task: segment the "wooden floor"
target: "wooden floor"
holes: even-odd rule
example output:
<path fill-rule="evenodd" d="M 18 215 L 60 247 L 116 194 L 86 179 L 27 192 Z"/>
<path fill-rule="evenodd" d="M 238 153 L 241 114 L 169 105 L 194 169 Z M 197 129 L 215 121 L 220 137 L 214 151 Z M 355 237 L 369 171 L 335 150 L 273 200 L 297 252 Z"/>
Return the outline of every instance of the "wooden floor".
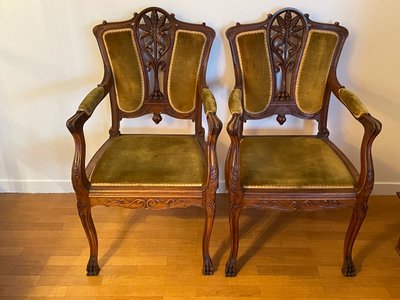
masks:
<path fill-rule="evenodd" d="M 102 269 L 98 277 L 85 277 L 85 267 L 88 256 L 88 244 L 76 212 L 74 194 L 0 194 L 0 299 L 234 299 L 240 297 L 251 299 L 371 299 L 400 298 L 400 257 L 394 249 L 400 234 L 400 201 L 396 196 L 372 197 L 370 201 L 370 209 L 355 246 L 354 257 L 360 274 L 354 278 L 345 278 L 341 276 L 342 244 L 351 210 L 328 211 L 313 213 L 281 213 L 251 210 L 244 210 L 241 220 L 241 242 L 239 256 L 240 272 L 236 278 L 224 278 L 224 265 L 228 255 L 229 235 L 225 195 L 219 196 L 217 206 L 218 210 L 211 243 L 211 252 L 216 270 L 214 276 L 201 276 L 201 241 L 203 225 L 203 213 L 201 209 L 195 208 L 160 211 L 133 210 L 118 208 L 94 207 L 93 212 L 99 238 L 99 256 Z"/>

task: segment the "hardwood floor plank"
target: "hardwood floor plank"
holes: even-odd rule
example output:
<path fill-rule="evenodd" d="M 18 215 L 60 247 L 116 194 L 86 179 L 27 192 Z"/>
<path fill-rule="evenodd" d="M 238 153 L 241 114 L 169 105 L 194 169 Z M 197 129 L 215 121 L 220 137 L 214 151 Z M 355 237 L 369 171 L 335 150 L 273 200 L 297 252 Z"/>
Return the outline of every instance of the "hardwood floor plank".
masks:
<path fill-rule="evenodd" d="M 400 299 L 400 257 L 394 248 L 400 235 L 400 200 L 394 196 L 377 196 L 370 198 L 369 211 L 354 248 L 354 258 L 358 272 L 357 276 L 352 278 L 343 277 L 340 270 L 342 261 L 343 241 L 351 211 L 344 210 L 309 213 L 282 213 L 266 211 L 244 210 L 241 220 L 241 236 L 238 260 L 239 272 L 236 278 L 224 278 L 224 266 L 229 254 L 230 245 L 226 195 L 218 195 L 217 212 L 210 248 L 215 270 L 214 276 L 202 276 L 201 271 L 201 242 L 204 223 L 204 212 L 198 208 L 162 211 L 132 210 L 119 208 L 95 207 L 92 211 L 99 239 L 99 261 L 101 269 L 99 276 L 87 277 L 85 271 L 89 253 L 89 246 L 77 213 L 75 196 L 71 194 L 0 194 L 0 299 L 82 299 L 86 300 L 99 299 L 136 299 L 151 300 L 222 299 L 226 300 L 269 299 Z"/>

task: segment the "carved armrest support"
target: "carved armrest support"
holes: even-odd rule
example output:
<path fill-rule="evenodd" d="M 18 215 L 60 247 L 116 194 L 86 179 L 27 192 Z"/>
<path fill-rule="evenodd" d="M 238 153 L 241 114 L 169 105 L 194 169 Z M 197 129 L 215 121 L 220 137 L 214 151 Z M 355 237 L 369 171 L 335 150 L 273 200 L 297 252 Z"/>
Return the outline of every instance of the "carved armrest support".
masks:
<path fill-rule="evenodd" d="M 382 128 L 381 122 L 368 113 L 365 113 L 358 119 L 364 128 L 364 133 L 361 146 L 360 153 L 360 175 L 358 183 L 358 188 L 359 190 L 369 194 L 372 190 L 374 181 L 374 171 L 372 155 L 372 144 L 375 139 L 380 132 Z"/>
<path fill-rule="evenodd" d="M 204 111 L 206 115 L 208 126 L 207 149 L 207 171 L 208 176 L 207 181 L 207 186 L 212 190 L 217 189 L 218 185 L 218 166 L 216 150 L 216 145 L 217 139 L 221 131 L 222 127 L 222 123 L 216 115 L 217 107 L 216 101 L 214 96 L 210 90 L 206 86 L 200 90 L 200 95 L 203 105 Z"/>
<path fill-rule="evenodd" d="M 242 188 L 240 182 L 240 142 L 242 138 L 243 126 L 242 114 L 238 112 L 231 109 L 233 113 L 232 117 L 227 126 L 227 130 L 231 140 L 231 143 L 228 152 L 225 169 L 226 184 L 229 192 L 232 193 L 237 194 L 242 192 Z M 242 198 L 238 196 L 236 197 L 232 197 L 238 200 Z"/>
<path fill-rule="evenodd" d="M 364 133 L 360 150 L 360 174 L 357 186 L 358 190 L 363 193 L 368 194 L 372 191 L 374 180 L 374 171 L 372 155 L 372 144 L 374 140 L 380 132 L 382 127 L 381 122 L 368 113 L 368 109 L 355 94 L 354 94 L 341 85 L 334 74 L 328 78 L 328 83 L 331 90 L 335 95 L 346 107 L 351 113 L 364 127 Z"/>
<path fill-rule="evenodd" d="M 71 118 L 67 120 L 66 126 L 73 136 L 75 144 L 75 150 L 73 163 L 71 177 L 73 186 L 76 191 L 86 191 L 90 188 L 90 183 L 87 177 L 85 169 L 86 144 L 83 129 L 84 124 L 90 117 L 96 107 L 106 95 L 108 92 L 106 86 L 100 85 L 91 91 L 83 100 L 79 106 L 78 110 Z"/>
<path fill-rule="evenodd" d="M 84 135 L 83 131 L 83 127 L 84 123 L 88 120 L 90 116 L 86 112 L 82 111 L 77 111 L 75 115 L 68 119 L 67 123 L 67 127 L 71 133 L 73 137 L 75 144 L 75 149 L 73 162 L 71 176 L 72 183 L 75 191 L 77 192 L 88 191 L 90 184 L 86 174 L 85 167 L 85 163 L 86 147 Z"/>
<path fill-rule="evenodd" d="M 216 145 L 217 139 L 222 129 L 222 123 L 217 116 L 215 112 L 208 112 L 207 115 L 208 130 L 207 145 L 207 160 L 208 178 L 207 182 L 209 187 L 211 185 L 214 190 L 218 187 L 218 166 L 216 149 Z"/>

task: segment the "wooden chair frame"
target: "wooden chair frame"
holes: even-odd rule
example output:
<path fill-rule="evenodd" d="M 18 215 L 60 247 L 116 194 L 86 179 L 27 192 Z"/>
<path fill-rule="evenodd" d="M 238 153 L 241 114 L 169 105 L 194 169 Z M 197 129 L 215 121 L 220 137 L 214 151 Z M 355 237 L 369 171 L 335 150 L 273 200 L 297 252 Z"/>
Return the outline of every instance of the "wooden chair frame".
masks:
<path fill-rule="evenodd" d="M 94 156 L 87 166 L 85 162 L 86 148 L 83 126 L 90 117 L 92 111 L 79 110 L 67 122 L 67 126 L 74 139 L 75 145 L 75 153 L 73 161 L 71 179 L 76 195 L 79 215 L 90 245 L 90 254 L 87 266 L 87 276 L 98 275 L 100 269 L 98 263 L 98 241 L 95 227 L 92 217 L 91 208 L 96 205 L 117 206 L 135 209 L 143 208 L 156 210 L 174 208 L 185 208 L 191 206 L 195 206 L 204 208 L 206 216 L 203 240 L 203 274 L 208 275 L 213 274 L 213 267 L 209 252 L 209 243 L 215 215 L 215 196 L 218 185 L 218 165 L 216 153 L 216 141 L 223 125 L 213 109 L 205 108 L 208 125 L 208 135 L 206 141 L 202 120 L 202 98 L 200 91 L 207 88 L 206 81 L 206 68 L 210 50 L 215 34 L 214 30 L 204 24 L 199 25 L 178 21 L 174 15 L 156 7 L 150 7 L 139 13 L 135 13 L 132 19 L 126 21 L 109 23 L 105 21 L 100 25 L 96 26 L 93 31 L 97 39 L 103 59 L 105 72 L 103 81 L 97 86 L 104 89 L 104 94 L 98 97 L 92 110 L 108 94 L 110 98 L 112 117 L 112 124 L 109 133 L 109 138 Z M 207 175 L 206 183 L 202 187 L 150 186 L 93 186 L 88 177 L 104 150 L 114 139 L 120 135 L 120 119 L 138 117 L 149 113 L 153 114 L 153 121 L 158 124 L 162 119 L 160 114 L 166 114 L 176 118 L 185 119 L 191 119 L 195 124 L 194 137 L 199 141 L 205 158 Z M 179 29 L 203 33 L 206 38 L 203 55 L 201 59 L 195 109 L 189 113 L 181 113 L 174 110 L 169 103 L 167 93 L 161 93 L 162 86 L 166 91 L 167 81 L 159 82 L 158 75 L 160 71 L 167 74 L 171 57 L 171 51 L 165 53 L 163 57 L 151 57 L 144 54 L 140 39 L 135 39 L 137 49 L 142 49 L 139 52 L 144 80 L 145 92 L 144 101 L 139 110 L 128 114 L 118 108 L 111 67 L 107 57 L 106 50 L 102 41 L 102 35 L 108 30 L 127 28 L 133 29 L 135 33 L 140 34 L 140 25 L 145 17 L 150 22 L 164 18 L 164 22 L 169 22 L 170 48 L 174 47 L 175 31 Z M 212 102 L 216 103 L 211 93 L 208 89 Z M 153 26 L 159 26 L 160 22 L 153 22 Z"/>
<path fill-rule="evenodd" d="M 339 99 L 339 89 L 344 87 L 339 82 L 336 76 L 337 63 L 345 40 L 348 35 L 348 31 L 338 23 L 332 24 L 327 24 L 311 21 L 308 14 L 304 15 L 296 9 L 286 8 L 268 16 L 266 20 L 258 23 L 242 25 L 238 23 L 227 30 L 226 34 L 229 41 L 232 54 L 235 73 L 235 89 L 240 91 L 243 96 L 243 82 L 236 42 L 237 35 L 244 32 L 256 30 L 267 30 L 267 39 L 273 39 L 268 33 L 271 27 L 278 17 L 283 21 L 275 26 L 285 26 L 285 17 L 290 19 L 293 15 L 298 16 L 304 27 L 304 33 L 297 55 L 301 56 L 304 50 L 304 44 L 308 33 L 311 29 L 332 31 L 338 34 L 338 42 L 329 73 L 321 110 L 314 114 L 306 114 L 299 110 L 294 99 L 295 83 L 295 77 L 299 70 L 299 63 L 292 71 L 292 80 L 281 84 L 281 90 L 275 89 L 269 106 L 261 113 L 250 113 L 241 108 L 233 111 L 227 129 L 231 142 L 228 152 L 225 167 L 225 175 L 230 204 L 229 215 L 231 238 L 231 248 L 230 255 L 226 264 L 225 275 L 229 277 L 237 275 L 237 259 L 239 243 L 239 217 L 243 208 L 254 208 L 262 210 L 293 211 L 314 211 L 326 209 L 351 208 L 353 212 L 344 241 L 344 258 L 342 271 L 345 276 L 354 276 L 356 271 L 352 258 L 352 248 L 368 209 L 367 202 L 373 187 L 374 179 L 374 171 L 371 150 L 372 143 L 381 129 L 381 123 L 368 113 L 355 117 L 364 127 L 364 134 L 360 150 L 361 163 L 360 174 L 346 157 L 329 139 L 329 132 L 327 128 L 327 121 L 329 101 L 332 92 Z M 318 130 L 317 137 L 327 142 L 342 160 L 353 175 L 358 181 L 354 189 L 342 188 L 312 189 L 253 189 L 244 188 L 240 181 L 240 143 L 243 137 L 243 123 L 250 119 L 260 119 L 277 114 L 277 120 L 281 125 L 285 122 L 287 114 L 306 119 L 312 119 L 318 121 Z M 276 61 L 271 58 L 273 84 L 276 88 L 276 71 L 289 72 L 286 61 Z M 268 40 L 269 53 L 277 53 L 271 44 Z M 243 108 L 243 98 L 239 100 Z"/>

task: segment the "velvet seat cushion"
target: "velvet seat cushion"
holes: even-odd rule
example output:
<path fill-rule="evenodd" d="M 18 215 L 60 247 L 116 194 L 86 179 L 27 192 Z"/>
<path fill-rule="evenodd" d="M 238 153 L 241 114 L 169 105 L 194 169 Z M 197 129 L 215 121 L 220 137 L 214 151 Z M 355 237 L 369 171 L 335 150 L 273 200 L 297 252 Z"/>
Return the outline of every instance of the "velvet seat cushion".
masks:
<path fill-rule="evenodd" d="M 151 186 L 155 185 L 168 186 L 200 186 L 204 184 L 206 179 L 206 168 L 204 156 L 200 145 L 194 136 L 184 135 L 122 135 L 115 138 L 108 146 L 96 164 L 90 177 L 92 185 L 147 185 Z"/>
<path fill-rule="evenodd" d="M 249 136 L 242 139 L 240 147 L 240 170 L 241 184 L 246 188 L 299 188 L 303 189 L 312 188 L 353 188 L 356 182 L 354 178 L 346 166 L 338 156 L 326 142 L 316 137 L 298 137 L 288 136 L 260 137 Z"/>

